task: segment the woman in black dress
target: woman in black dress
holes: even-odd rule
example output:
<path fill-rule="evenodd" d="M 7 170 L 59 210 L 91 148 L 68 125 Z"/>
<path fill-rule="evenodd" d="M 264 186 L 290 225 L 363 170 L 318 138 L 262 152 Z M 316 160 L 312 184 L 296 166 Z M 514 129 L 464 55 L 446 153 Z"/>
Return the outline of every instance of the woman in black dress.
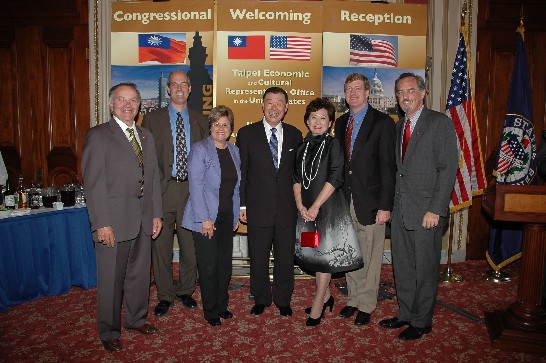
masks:
<path fill-rule="evenodd" d="M 316 272 L 316 290 L 311 309 L 307 309 L 309 316 L 305 325 L 312 326 L 319 325 L 326 308 L 333 309 L 334 300 L 330 292 L 329 285 L 332 273 L 351 270 L 363 267 L 357 236 L 351 221 L 349 208 L 340 188 L 343 183 L 343 170 L 344 164 L 343 153 L 340 143 L 328 133 L 335 118 L 335 108 L 326 98 L 317 98 L 310 102 L 306 109 L 304 120 L 310 131 L 297 149 L 293 189 L 299 213 L 296 234 L 296 261 L 303 269 Z M 302 247 L 300 241 L 301 231 L 316 230 L 320 233 L 320 244 L 318 248 Z"/>

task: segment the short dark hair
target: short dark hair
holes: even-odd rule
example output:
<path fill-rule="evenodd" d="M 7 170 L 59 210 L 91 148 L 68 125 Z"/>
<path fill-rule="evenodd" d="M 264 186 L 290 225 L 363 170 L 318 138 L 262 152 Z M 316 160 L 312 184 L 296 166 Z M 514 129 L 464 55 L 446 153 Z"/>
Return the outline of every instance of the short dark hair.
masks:
<path fill-rule="evenodd" d="M 284 95 L 286 103 L 288 103 L 288 95 L 286 91 L 283 88 L 279 87 L 271 87 L 267 89 L 266 89 L 261 100 L 264 101 L 267 94 L 270 93 L 277 94 L 281 93 Z"/>
<path fill-rule="evenodd" d="M 420 91 L 426 91 L 426 85 L 424 80 L 422 77 L 411 72 L 406 72 L 402 74 L 396 79 L 395 84 L 395 94 L 399 86 L 398 85 L 399 81 L 405 78 L 414 78 Z"/>
<path fill-rule="evenodd" d="M 309 119 L 311 112 L 315 112 L 321 109 L 327 110 L 329 121 L 334 122 L 335 118 L 335 107 L 327 98 L 323 97 L 324 98 L 317 98 L 310 101 L 306 108 L 304 119 L 304 123 Z"/>
<path fill-rule="evenodd" d="M 360 73 L 353 73 L 349 75 L 348 75 L 345 81 L 344 86 L 344 92 L 345 90 L 345 85 L 346 85 L 351 82 L 359 80 L 363 81 L 365 90 L 370 90 L 370 83 L 367 77 Z"/>
<path fill-rule="evenodd" d="M 227 117 L 230 123 L 230 129 L 233 130 L 234 128 L 234 115 L 231 109 L 228 107 L 224 105 L 219 105 L 211 109 L 208 119 L 209 119 L 209 129 L 211 129 L 213 124 L 218 121 L 221 117 Z"/>
<path fill-rule="evenodd" d="M 113 102 L 113 96 L 117 89 L 124 86 L 133 88 L 136 92 L 137 93 L 138 101 L 141 102 L 141 96 L 136 84 L 131 82 L 122 82 L 111 87 L 108 94 L 109 98 L 110 101 Z"/>

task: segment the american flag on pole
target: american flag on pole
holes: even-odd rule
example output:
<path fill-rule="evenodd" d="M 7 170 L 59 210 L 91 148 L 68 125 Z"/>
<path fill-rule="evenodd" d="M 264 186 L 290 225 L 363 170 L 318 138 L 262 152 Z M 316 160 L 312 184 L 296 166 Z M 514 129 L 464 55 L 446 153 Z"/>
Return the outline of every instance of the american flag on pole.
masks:
<path fill-rule="evenodd" d="M 273 35 L 270 39 L 270 60 L 290 60 L 309 61 L 311 54 L 311 37 L 305 36 L 285 36 Z"/>
<path fill-rule="evenodd" d="M 454 188 L 451 195 L 450 210 L 454 212 L 472 204 L 472 196 L 482 194 L 486 184 L 483 161 L 480 144 L 478 127 L 470 82 L 470 69 L 465 36 L 461 31 L 459 44 L 453 68 L 450 88 L 446 108 L 446 113 L 452 120 L 457 133 L 458 145 L 461 155 Z"/>
<path fill-rule="evenodd" d="M 350 56 L 349 61 L 350 65 L 373 67 L 397 67 L 396 50 L 392 43 L 386 40 L 374 40 L 364 35 L 350 34 Z"/>

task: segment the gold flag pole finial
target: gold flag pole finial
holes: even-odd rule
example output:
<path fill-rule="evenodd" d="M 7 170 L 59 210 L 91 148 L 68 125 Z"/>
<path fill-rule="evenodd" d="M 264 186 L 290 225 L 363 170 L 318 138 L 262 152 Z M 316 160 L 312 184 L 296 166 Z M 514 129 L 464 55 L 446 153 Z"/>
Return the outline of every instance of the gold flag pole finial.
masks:
<path fill-rule="evenodd" d="M 525 32 L 524 25 L 524 17 L 523 4 L 521 5 L 520 16 L 520 22 L 519 26 L 516 31 L 520 33 L 522 37 L 523 41 L 524 39 L 524 30 Z"/>
<path fill-rule="evenodd" d="M 467 1 L 465 0 L 463 3 L 461 13 L 461 28 L 465 26 L 467 10 Z"/>

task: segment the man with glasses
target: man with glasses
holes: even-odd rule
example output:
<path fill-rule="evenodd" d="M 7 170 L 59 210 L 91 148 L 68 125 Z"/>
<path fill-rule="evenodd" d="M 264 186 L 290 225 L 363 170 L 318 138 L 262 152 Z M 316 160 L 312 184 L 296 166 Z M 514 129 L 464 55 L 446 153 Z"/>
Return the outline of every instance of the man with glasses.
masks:
<path fill-rule="evenodd" d="M 344 88 L 346 101 L 350 110 L 336 120 L 335 135 L 343 146 L 345 158 L 345 182 L 342 189 L 350 206 L 353 223 L 356 229 L 364 263 L 364 267 L 346 274 L 348 293 L 347 305 L 340 311 L 340 316 L 344 318 L 352 317 L 357 312 L 354 324 L 360 326 L 369 324 L 371 314 L 376 309 L 385 236 L 385 224 L 389 221 L 393 204 L 396 166 L 395 161 L 395 123 L 391 117 L 371 107 L 368 103 L 370 88 L 369 80 L 362 74 L 353 73 L 346 78 Z"/>
<path fill-rule="evenodd" d="M 152 245 L 152 262 L 159 302 L 155 308 L 154 314 L 159 317 L 164 316 L 168 311 L 176 298 L 180 300 L 185 307 L 192 309 L 198 307 L 192 295 L 195 290 L 197 270 L 194 244 L 191 232 L 182 228 L 181 223 L 185 207 L 189 194 L 189 188 L 187 172 L 187 158 L 192 144 L 208 137 L 208 122 L 203 115 L 188 109 L 187 103 L 191 90 L 190 79 L 185 72 L 178 70 L 173 72 L 168 76 L 167 90 L 170 97 L 169 105 L 165 107 L 146 114 L 141 125 L 150 130 L 154 136 L 156 143 L 156 149 L 160 175 L 160 181 L 163 205 L 163 231 Z M 175 225 L 180 250 L 180 260 L 179 281 L 174 284 L 172 267 L 173 237 Z"/>

